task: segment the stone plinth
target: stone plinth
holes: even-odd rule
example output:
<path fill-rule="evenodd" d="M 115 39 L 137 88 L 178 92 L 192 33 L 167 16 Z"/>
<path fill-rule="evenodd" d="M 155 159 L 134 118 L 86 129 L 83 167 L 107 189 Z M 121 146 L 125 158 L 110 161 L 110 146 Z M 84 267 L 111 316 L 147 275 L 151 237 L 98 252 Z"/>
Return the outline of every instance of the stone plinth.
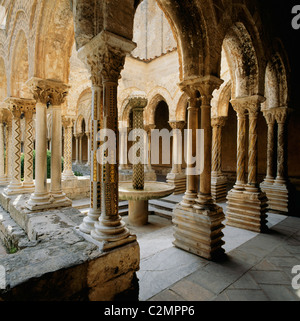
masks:
<path fill-rule="evenodd" d="M 267 199 L 265 193 L 258 191 L 257 193 L 244 191 L 238 191 L 234 189 L 229 192 L 227 197 L 228 201 L 227 206 L 227 211 L 226 215 L 227 219 L 227 225 L 248 230 L 260 233 L 267 230 L 267 206 L 268 208 Z"/>
<path fill-rule="evenodd" d="M 214 260 L 224 256 L 224 249 L 221 247 L 225 244 L 222 239 L 224 235 L 222 231 L 224 227 L 222 223 L 225 217 L 222 208 L 215 205 L 209 209 L 203 210 L 188 209 L 183 207 L 179 204 L 174 211 L 174 216 L 173 221 L 175 234 L 174 232 L 175 241 L 172 243 L 177 247 L 194 254 L 209 260 Z"/>
<path fill-rule="evenodd" d="M 186 190 L 186 175 L 183 173 L 169 173 L 167 176 L 167 183 L 175 187 L 174 194 L 174 195 L 183 194 Z"/>
<path fill-rule="evenodd" d="M 218 203 L 226 201 L 227 191 L 227 178 L 222 176 L 220 177 L 213 177 L 212 175 L 212 180 L 211 187 L 212 197 L 214 201 Z"/>

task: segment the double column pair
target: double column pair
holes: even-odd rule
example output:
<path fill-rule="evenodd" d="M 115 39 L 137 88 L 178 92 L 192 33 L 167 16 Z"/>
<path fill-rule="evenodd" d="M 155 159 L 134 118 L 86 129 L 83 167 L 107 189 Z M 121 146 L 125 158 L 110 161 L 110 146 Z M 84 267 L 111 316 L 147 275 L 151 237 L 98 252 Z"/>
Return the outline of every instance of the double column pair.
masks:
<path fill-rule="evenodd" d="M 64 206 L 71 206 L 71 202 L 62 191 L 61 182 L 61 174 L 62 168 L 61 164 L 62 148 L 62 128 L 61 105 L 65 102 L 69 87 L 61 82 L 52 80 L 46 80 L 37 78 L 33 78 L 26 83 L 31 90 L 36 101 L 36 141 L 35 182 L 35 190 L 28 202 L 27 201 L 26 207 L 31 210 L 39 210 Z M 51 178 L 50 191 L 48 191 L 47 182 L 47 108 L 51 106 L 52 120 L 52 133 L 51 156 Z"/>
<path fill-rule="evenodd" d="M 253 96 L 240 98 L 230 101 L 237 114 L 238 122 L 237 145 L 237 176 L 234 188 L 229 192 L 227 197 L 228 201 L 227 210 L 228 225 L 257 232 L 264 232 L 267 228 L 267 217 L 266 213 L 267 209 L 267 199 L 265 195 L 261 190 L 258 184 L 257 177 L 258 134 L 257 127 L 257 122 L 261 104 L 265 99 L 260 96 L 257 95 Z M 249 119 L 248 148 L 248 177 L 246 182 L 246 166 L 247 152 L 246 148 L 247 128 L 247 115 Z"/>
<path fill-rule="evenodd" d="M 119 143 L 118 120 L 117 93 L 118 81 L 125 62 L 125 56 L 135 48 L 135 44 L 128 40 L 113 34 L 106 31 L 103 31 L 78 51 L 78 55 L 90 71 L 92 84 L 92 104 L 91 137 L 91 180 L 90 209 L 79 228 L 83 233 L 90 234 L 92 238 L 102 243 L 102 251 L 107 251 L 116 247 L 135 241 L 136 237 L 129 232 L 121 218 L 118 211 L 118 187 Z M 106 131 L 108 135 L 114 133 L 115 140 L 114 145 L 114 154 L 105 151 L 103 155 L 99 155 L 98 150 L 101 144 L 99 134 L 100 130 Z"/>
<path fill-rule="evenodd" d="M 189 95 L 188 120 L 188 132 L 187 161 L 188 165 L 187 172 L 187 189 L 182 201 L 175 209 L 173 223 L 174 223 L 175 237 L 174 245 L 195 254 L 208 259 L 215 259 L 225 253 L 222 247 L 224 243 L 222 239 L 223 235 L 222 230 L 225 226 L 221 223 L 224 219 L 224 214 L 221 208 L 214 203 L 211 193 L 211 166 L 212 145 L 211 108 L 212 92 L 222 84 L 222 80 L 213 76 L 207 76 L 185 81 L 181 84 L 181 89 Z M 195 166 L 191 161 L 192 156 L 200 159 L 200 166 L 195 170 Z M 197 130 L 199 127 L 199 115 L 201 118 L 201 135 L 197 135 Z M 200 177 L 200 185 L 197 184 Z"/>
<path fill-rule="evenodd" d="M 267 173 L 264 182 L 260 185 L 262 190 L 266 193 L 268 200 L 268 206 L 270 210 L 286 213 L 288 213 L 290 205 L 289 192 L 289 183 L 287 179 L 286 145 L 286 125 L 290 109 L 286 107 L 278 107 L 276 108 L 270 108 L 262 111 L 268 125 L 267 148 Z M 277 138 L 276 135 L 276 123 L 277 125 Z"/>
<path fill-rule="evenodd" d="M 7 106 L 11 113 L 12 117 L 11 136 L 9 134 L 8 145 L 11 145 L 12 150 L 6 152 L 11 153 L 11 164 L 7 164 L 8 167 L 11 166 L 10 171 L 8 168 L 8 173 L 11 173 L 11 180 L 4 192 L 7 195 L 30 193 L 34 190 L 33 175 L 33 146 L 34 142 L 33 135 L 33 115 L 35 111 L 35 100 L 11 97 L 6 99 Z M 24 179 L 22 183 L 21 179 L 21 117 L 25 117 L 25 131 L 24 154 Z"/>

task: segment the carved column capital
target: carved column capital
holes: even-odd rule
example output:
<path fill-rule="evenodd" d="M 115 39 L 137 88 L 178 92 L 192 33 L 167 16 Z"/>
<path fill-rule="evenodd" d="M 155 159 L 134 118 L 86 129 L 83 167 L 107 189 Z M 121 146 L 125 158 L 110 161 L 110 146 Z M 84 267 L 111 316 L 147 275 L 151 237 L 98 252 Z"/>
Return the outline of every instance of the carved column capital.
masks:
<path fill-rule="evenodd" d="M 224 127 L 228 118 L 223 116 L 219 117 L 216 117 L 211 119 L 211 126 L 214 127 Z"/>
<path fill-rule="evenodd" d="M 285 124 L 288 116 L 288 108 L 284 107 L 277 107 L 279 108 L 274 108 L 275 118 L 278 124 Z"/>
<path fill-rule="evenodd" d="M 90 72 L 93 86 L 102 87 L 102 80 L 117 82 L 120 76 L 121 71 L 124 66 L 126 54 L 131 52 L 136 46 L 136 44 L 129 40 L 114 34 L 107 31 L 103 31 L 95 37 L 78 51 L 78 56 L 86 66 Z"/>
<path fill-rule="evenodd" d="M 275 123 L 275 109 L 271 108 L 270 109 L 266 109 L 262 110 L 264 117 L 268 125 L 274 125 Z"/>
<path fill-rule="evenodd" d="M 26 99 L 13 97 L 9 97 L 4 101 L 8 104 L 8 108 L 11 112 L 14 117 L 21 117 L 21 114 L 24 113 L 31 112 L 31 113 L 35 112 L 35 108 L 36 102 L 34 99 Z"/>
<path fill-rule="evenodd" d="M 70 117 L 66 116 L 63 116 L 62 119 L 62 126 L 65 128 L 71 127 L 72 128 L 74 124 L 74 119 Z"/>
<path fill-rule="evenodd" d="M 169 121 L 169 124 L 172 129 L 177 129 L 182 130 L 185 126 L 186 122 L 184 121 Z"/>
<path fill-rule="evenodd" d="M 129 98 L 129 105 L 133 108 L 142 108 L 142 109 L 146 107 L 148 103 L 148 100 L 145 94 L 146 93 L 140 92 L 134 92 Z"/>

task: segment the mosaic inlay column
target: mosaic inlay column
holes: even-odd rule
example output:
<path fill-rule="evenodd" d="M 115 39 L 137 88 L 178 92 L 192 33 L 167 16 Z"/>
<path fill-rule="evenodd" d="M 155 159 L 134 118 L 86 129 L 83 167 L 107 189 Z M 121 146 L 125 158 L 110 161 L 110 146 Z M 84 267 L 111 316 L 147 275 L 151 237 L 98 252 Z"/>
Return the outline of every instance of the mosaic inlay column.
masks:
<path fill-rule="evenodd" d="M 71 118 L 63 116 L 62 124 L 64 129 L 64 170 L 62 174 L 62 177 L 64 180 L 77 179 L 72 169 L 72 142 L 73 130 L 74 120 Z"/>
<path fill-rule="evenodd" d="M 100 129 L 115 132 L 115 150 L 109 163 L 103 161 L 107 154 L 97 157 L 97 149 L 94 149 L 94 154 L 91 161 L 100 161 L 101 165 L 100 171 L 93 174 L 98 183 L 96 192 L 97 196 L 92 202 L 97 205 L 97 212 L 94 216 L 90 216 L 91 220 L 90 228 L 98 214 L 98 212 L 101 208 L 101 214 L 90 233 L 93 238 L 102 243 L 102 247 L 103 251 L 107 251 L 119 246 L 127 244 L 136 240 L 135 236 L 131 235 L 118 213 L 118 169 L 119 145 L 117 95 L 118 80 L 122 69 L 124 65 L 126 53 L 131 51 L 136 47 L 132 42 L 108 32 L 103 31 L 79 50 L 79 58 L 84 61 L 91 72 L 93 87 L 98 84 L 99 91 L 97 97 L 98 103 L 93 105 L 98 108 L 93 110 L 96 115 L 92 116 L 95 121 L 94 131 L 92 135 L 97 134 Z M 111 161 L 113 157 L 117 162 Z M 96 167 L 92 164 L 93 171 Z M 100 146 L 100 140 L 96 143 Z M 103 104 L 101 103 L 101 95 Z M 95 142 L 95 138 L 91 140 Z"/>
<path fill-rule="evenodd" d="M 148 146 L 144 146 L 144 137 L 143 139 L 144 127 L 143 117 L 144 109 L 148 102 L 147 98 L 142 96 L 136 96 L 129 98 L 129 103 L 132 107 L 133 117 L 133 129 L 139 136 L 142 141 L 141 147 L 142 148 L 138 149 L 139 144 L 134 144 L 133 148 L 134 152 L 132 152 L 143 160 L 145 159 L 145 151 Z M 144 162 L 139 162 L 133 165 L 133 176 L 132 180 L 133 184 L 133 188 L 136 190 L 143 190 L 144 188 L 145 173 L 144 172 Z"/>

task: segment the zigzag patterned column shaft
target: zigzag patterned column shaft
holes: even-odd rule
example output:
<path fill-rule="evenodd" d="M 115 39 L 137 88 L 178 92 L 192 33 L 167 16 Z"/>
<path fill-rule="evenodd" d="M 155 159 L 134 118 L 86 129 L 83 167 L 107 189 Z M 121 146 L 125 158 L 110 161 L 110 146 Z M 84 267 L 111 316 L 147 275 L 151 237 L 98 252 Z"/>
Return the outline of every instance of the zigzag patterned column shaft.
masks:
<path fill-rule="evenodd" d="M 27 109 L 25 113 L 25 132 L 24 155 L 25 153 L 24 160 L 24 181 L 23 186 L 27 188 L 32 188 L 34 187 L 33 178 L 33 151 L 34 147 L 33 128 L 33 110 L 31 109 Z"/>
<path fill-rule="evenodd" d="M 9 194 L 14 193 L 18 191 L 22 188 L 21 177 L 21 130 L 20 123 L 21 111 L 19 107 L 11 103 L 10 109 L 12 113 L 12 169 L 12 176 L 11 181 L 6 191 Z"/>
<path fill-rule="evenodd" d="M 134 155 L 141 158 L 142 159 L 144 159 L 144 143 L 143 136 L 142 133 L 144 132 L 139 130 L 144 128 L 143 121 L 143 108 L 138 107 L 134 107 L 133 110 L 133 128 L 135 131 L 136 129 L 138 134 L 142 140 L 142 146 L 138 151 L 138 144 L 134 144 Z M 140 162 L 137 164 L 133 164 L 133 188 L 136 190 L 143 190 L 144 188 L 144 164 Z"/>

